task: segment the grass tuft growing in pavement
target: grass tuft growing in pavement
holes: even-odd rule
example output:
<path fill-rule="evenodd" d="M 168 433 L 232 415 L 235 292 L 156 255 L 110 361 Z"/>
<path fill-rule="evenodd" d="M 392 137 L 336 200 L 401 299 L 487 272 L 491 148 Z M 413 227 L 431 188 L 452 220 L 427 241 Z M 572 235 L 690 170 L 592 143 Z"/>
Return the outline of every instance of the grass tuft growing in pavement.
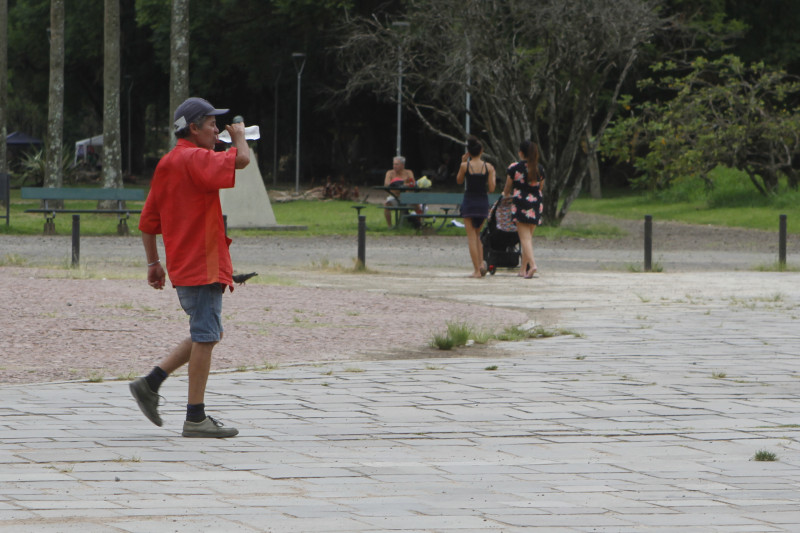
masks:
<path fill-rule="evenodd" d="M 775 453 L 764 450 L 758 450 L 753 457 L 753 461 L 769 461 L 767 462 L 777 461 L 777 456 Z"/>
<path fill-rule="evenodd" d="M 447 331 L 434 334 L 429 346 L 443 350 L 449 350 L 455 347 L 476 344 L 485 344 L 491 340 L 506 341 L 517 341 L 535 338 L 544 338 L 565 335 L 571 335 L 582 339 L 583 334 L 570 330 L 559 328 L 553 329 L 537 326 L 528 329 L 517 326 L 508 327 L 499 333 L 494 333 L 484 330 L 479 330 L 465 323 L 447 323 Z"/>

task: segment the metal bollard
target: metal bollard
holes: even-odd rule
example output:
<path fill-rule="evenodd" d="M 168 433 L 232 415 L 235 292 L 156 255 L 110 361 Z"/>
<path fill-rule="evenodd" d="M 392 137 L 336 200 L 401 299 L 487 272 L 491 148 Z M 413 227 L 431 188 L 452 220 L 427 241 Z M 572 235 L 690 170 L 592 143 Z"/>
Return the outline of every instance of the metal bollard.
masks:
<path fill-rule="evenodd" d="M 786 264 L 786 253 L 787 231 L 787 215 L 781 214 L 779 217 L 779 258 L 778 260 L 780 269 L 784 271 Z"/>
<path fill-rule="evenodd" d="M 644 272 L 652 272 L 652 215 L 645 215 L 644 242 Z"/>
<path fill-rule="evenodd" d="M 78 268 L 80 261 L 80 215 L 74 214 L 72 217 L 72 268 Z"/>
<path fill-rule="evenodd" d="M 365 225 L 366 215 L 358 215 L 358 259 L 360 268 L 365 268 L 366 265 L 365 260 L 365 241 L 366 223 Z"/>

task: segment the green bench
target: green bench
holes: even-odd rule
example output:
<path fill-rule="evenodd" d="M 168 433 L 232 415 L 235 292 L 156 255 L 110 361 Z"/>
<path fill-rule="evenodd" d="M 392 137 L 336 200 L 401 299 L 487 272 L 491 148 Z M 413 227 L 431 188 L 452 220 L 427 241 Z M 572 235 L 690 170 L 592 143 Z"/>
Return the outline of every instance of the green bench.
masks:
<path fill-rule="evenodd" d="M 436 230 L 441 230 L 449 219 L 461 218 L 460 211 L 460 206 L 463 199 L 463 193 L 411 192 L 405 192 L 400 195 L 399 202 L 402 206 L 411 206 L 421 204 L 429 206 L 437 206 L 441 212 L 436 214 L 427 212 L 424 214 L 408 213 L 403 216 L 404 219 L 417 219 L 420 223 L 420 227 L 425 226 L 432 226 L 437 219 L 442 219 Z M 489 201 L 490 207 L 501 195 L 498 193 L 493 193 L 489 195 Z"/>
<path fill-rule="evenodd" d="M 106 188 L 21 187 L 21 199 L 34 199 L 43 201 L 43 207 L 25 210 L 26 213 L 33 213 L 37 212 L 45 214 L 44 235 L 50 235 L 55 234 L 54 219 L 57 213 L 65 213 L 114 214 L 118 215 L 118 234 L 123 235 L 129 235 L 127 220 L 131 213 L 141 213 L 141 210 L 130 209 L 125 206 L 125 201 L 144 201 L 146 197 L 145 191 L 140 189 Z M 49 202 L 70 200 L 97 201 L 115 201 L 117 209 L 84 209 L 54 208 L 49 206 Z"/>

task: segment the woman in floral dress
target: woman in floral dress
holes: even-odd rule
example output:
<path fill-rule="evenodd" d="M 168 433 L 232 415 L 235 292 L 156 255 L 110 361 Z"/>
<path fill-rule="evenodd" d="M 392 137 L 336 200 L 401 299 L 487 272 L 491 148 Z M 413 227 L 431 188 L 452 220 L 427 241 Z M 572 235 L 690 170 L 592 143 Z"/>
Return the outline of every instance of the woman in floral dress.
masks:
<path fill-rule="evenodd" d="M 511 196 L 513 204 L 512 209 L 513 216 L 517 223 L 517 231 L 519 236 L 521 252 L 521 267 L 519 276 L 529 279 L 538 271 L 534 257 L 532 236 L 536 227 L 541 224 L 543 207 L 542 198 L 542 190 L 545 177 L 543 168 L 539 163 L 539 153 L 537 145 L 533 141 L 525 140 L 520 143 L 519 154 L 521 160 L 509 166 L 503 194 L 506 197 Z"/>

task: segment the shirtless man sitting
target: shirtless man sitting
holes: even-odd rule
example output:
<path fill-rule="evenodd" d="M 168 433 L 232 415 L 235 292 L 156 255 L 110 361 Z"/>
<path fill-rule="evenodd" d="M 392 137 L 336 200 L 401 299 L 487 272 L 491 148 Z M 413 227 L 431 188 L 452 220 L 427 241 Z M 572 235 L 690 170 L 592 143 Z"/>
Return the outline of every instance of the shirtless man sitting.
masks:
<path fill-rule="evenodd" d="M 413 187 L 417 185 L 412 171 L 405 168 L 405 158 L 401 156 L 396 156 L 393 160 L 393 168 L 386 173 L 384 181 L 384 186 L 388 187 L 393 186 L 398 186 Z M 390 194 L 386 199 L 384 206 L 398 206 L 398 201 L 396 197 Z M 392 227 L 392 217 L 391 210 L 384 209 L 387 226 Z"/>

